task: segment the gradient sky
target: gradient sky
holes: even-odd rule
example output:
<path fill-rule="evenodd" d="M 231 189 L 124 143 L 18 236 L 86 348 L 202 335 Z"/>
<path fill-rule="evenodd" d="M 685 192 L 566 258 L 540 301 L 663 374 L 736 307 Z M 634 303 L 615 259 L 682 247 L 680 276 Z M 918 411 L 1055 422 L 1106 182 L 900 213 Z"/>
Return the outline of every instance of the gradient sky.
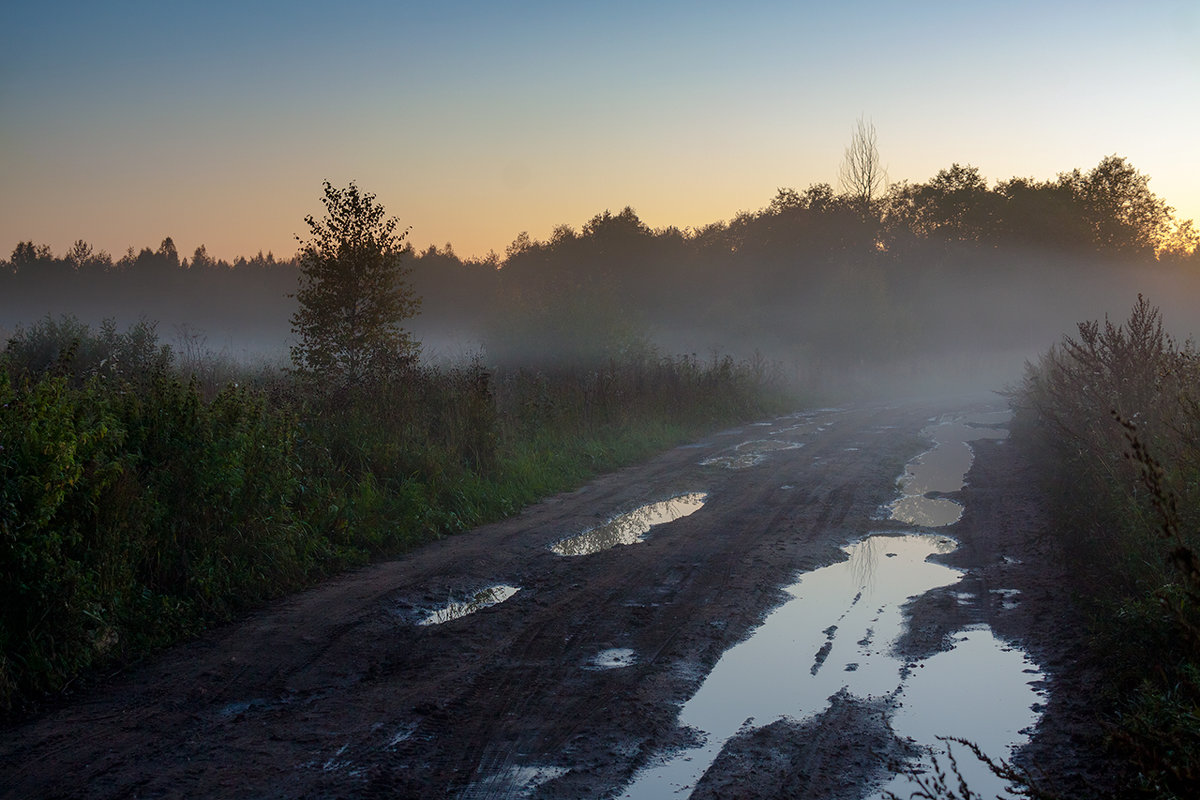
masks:
<path fill-rule="evenodd" d="M 1182 218 L 1200 219 L 1200 3 L 1193 0 L 1126 2 L 623 2 L 303 2 L 44 2 L 9 2 L 0 14 L 0 252 L 31 238 L 61 254 L 79 237 L 116 256 L 172 237 L 184 256 L 202 242 L 215 257 L 294 252 L 305 214 L 320 212 L 321 180 L 374 192 L 419 247 L 450 242 L 462 257 L 502 251 L 522 230 L 543 239 L 561 222 L 577 228 L 598 212 L 630 205 L 652 227 L 701 225 L 767 206 L 778 187 L 836 181 L 838 164 L 859 115 L 873 121 L 890 178 L 924 181 L 954 162 L 974 164 L 992 181 L 1021 175 L 1045 180 L 1071 168 L 1091 169 L 1107 154 L 1126 156 Z"/>

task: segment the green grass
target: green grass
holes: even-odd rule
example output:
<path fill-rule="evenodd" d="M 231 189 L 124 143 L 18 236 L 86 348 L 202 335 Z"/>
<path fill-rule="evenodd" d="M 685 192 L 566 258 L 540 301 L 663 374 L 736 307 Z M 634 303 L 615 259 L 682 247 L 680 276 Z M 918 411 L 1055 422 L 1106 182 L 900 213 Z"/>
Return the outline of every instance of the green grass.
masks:
<path fill-rule="evenodd" d="M 638 461 L 716 426 L 791 409 L 795 402 L 761 364 L 646 358 L 549 373 L 523 369 L 497 374 L 477 363 L 442 369 L 411 367 L 336 398 L 313 394 L 287 374 L 259 370 L 217 387 L 180 372 L 172 352 L 159 346 L 150 325 L 119 334 L 108 325 L 97 334 L 71 320 L 47 322 L 14 336 L 0 362 L 0 710 L 17 714 L 101 667 L 127 662 L 355 564 L 391 556 L 510 514 L 545 496 L 577 486 L 599 473 Z"/>

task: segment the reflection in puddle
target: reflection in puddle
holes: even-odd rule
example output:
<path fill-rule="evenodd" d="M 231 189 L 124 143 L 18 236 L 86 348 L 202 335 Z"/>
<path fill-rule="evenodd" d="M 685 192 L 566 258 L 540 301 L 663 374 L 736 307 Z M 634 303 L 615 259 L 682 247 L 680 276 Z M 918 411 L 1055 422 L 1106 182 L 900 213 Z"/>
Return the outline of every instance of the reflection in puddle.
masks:
<path fill-rule="evenodd" d="M 909 738 L 942 756 L 947 745 L 936 738 L 949 735 L 971 741 L 992 757 L 1009 758 L 1014 743 L 1027 739 L 1028 729 L 1037 723 L 1038 715 L 1031 707 L 1042 700 L 1030 684 L 1043 677 L 1026 655 L 996 638 L 989 628 L 981 625 L 968 628 L 957 635 L 951 650 L 934 654 L 909 676 L 899 697 L 900 704 L 891 721 L 896 735 Z M 963 747 L 952 745 L 959 770 L 975 797 L 1003 797 L 1006 784 Z M 872 797 L 879 798 L 889 791 L 902 798 L 918 789 L 905 774 L 898 774 Z M 923 757 L 918 768 L 933 769 L 932 761 Z M 940 757 L 944 769 L 947 759 Z"/>
<path fill-rule="evenodd" d="M 875 535 L 847 547 L 849 560 L 809 572 L 785 590 L 795 598 L 772 612 L 751 638 L 725 652 L 695 695 L 681 709 L 677 724 L 704 732 L 702 745 L 665 755 L 640 771 L 620 798 L 657 798 L 688 795 L 730 738 L 744 728 L 763 726 L 781 718 L 801 721 L 826 710 L 831 696 L 843 690 L 862 698 L 905 697 L 904 706 L 920 704 L 930 716 L 930 727 L 940 735 L 971 735 L 996 714 L 1026 709 L 1023 729 L 1034 719 L 1031 707 L 1039 698 L 1028 682 L 1037 678 L 1011 668 L 1008 661 L 1022 657 L 991 636 L 965 635 L 958 646 L 967 645 L 965 654 L 942 653 L 926 661 L 927 668 L 912 668 L 892 654 L 892 644 L 904 631 L 902 608 L 911 597 L 960 581 L 961 571 L 925 560 L 931 554 L 952 551 L 956 544 L 946 536 L 924 535 Z M 974 663 L 991 659 L 997 670 L 1010 670 L 1004 680 L 993 679 L 989 668 L 966 677 L 978 678 L 971 707 L 979 722 L 963 731 L 956 730 L 959 717 L 937 715 L 947 701 L 926 695 L 925 673 L 944 674 L 944 669 L 974 672 Z M 924 745 L 937 744 L 906 717 L 903 732 Z M 1021 737 L 1014 734 L 1002 742 L 1005 748 Z"/>
<path fill-rule="evenodd" d="M 757 440 L 742 443 L 736 446 L 733 452 L 715 456 L 700 461 L 701 466 L 718 466 L 730 469 L 745 469 L 756 465 L 764 461 L 768 453 L 778 451 L 796 449 L 802 447 L 803 443 L 783 441 Z"/>
<path fill-rule="evenodd" d="M 935 446 L 906 465 L 904 475 L 898 480 L 902 496 L 888 507 L 891 519 L 909 524 L 930 527 L 946 526 L 958 522 L 962 513 L 962 505 L 949 499 L 924 496 L 929 493 L 950 493 L 960 491 L 975 457 L 969 442 L 981 439 L 1005 439 L 1008 431 L 992 426 L 1001 425 L 1011 417 L 1010 411 L 971 414 L 951 421 L 931 425 L 922 432 L 934 440 Z"/>
<path fill-rule="evenodd" d="M 417 623 L 422 626 L 440 624 L 466 616 L 480 610 L 505 601 L 519 591 L 519 587 L 504 585 L 498 585 L 478 591 L 470 599 L 451 601 L 441 608 L 434 611 Z"/>
<path fill-rule="evenodd" d="M 707 495 L 703 493 L 690 493 L 659 502 L 646 505 L 578 535 L 557 541 L 550 546 L 551 550 L 561 556 L 589 555 L 620 545 L 628 545 L 643 541 L 643 537 L 651 528 L 692 514 L 704 505 Z"/>

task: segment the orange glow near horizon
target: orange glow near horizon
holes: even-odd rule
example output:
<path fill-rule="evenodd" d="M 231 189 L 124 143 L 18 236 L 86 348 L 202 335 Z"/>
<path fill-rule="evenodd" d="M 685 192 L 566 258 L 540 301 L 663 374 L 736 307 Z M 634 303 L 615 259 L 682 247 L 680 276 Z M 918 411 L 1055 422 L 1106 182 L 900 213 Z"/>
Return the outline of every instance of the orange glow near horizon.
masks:
<path fill-rule="evenodd" d="M 875 6 L 871 29 L 862 31 L 852 10 L 766 2 L 738 8 L 673 3 L 587 8 L 541 5 L 513 10 L 464 0 L 453 9 L 404 9 L 367 1 L 339 14 L 313 4 L 166 9 L 127 18 L 83 3 L 66 16 L 30 6 L 12 10 L 12 48 L 0 54 L 0 252 L 28 239 L 62 253 L 79 238 L 116 256 L 172 238 L 184 256 L 203 243 L 215 258 L 294 253 L 305 214 L 318 212 L 321 182 L 357 182 L 407 227 L 414 247 L 450 244 L 462 258 L 499 253 L 522 231 L 543 239 L 560 223 L 578 228 L 597 213 L 632 206 L 650 227 L 700 227 L 767 206 L 777 189 L 834 181 L 856 117 L 872 119 L 891 180 L 925 181 L 954 162 L 976 165 L 991 182 L 1017 176 L 1047 180 L 1116 152 L 1153 180 L 1150 187 L 1185 219 L 1200 219 L 1200 153 L 1194 145 L 1200 109 L 1182 102 L 1200 85 L 1200 8 L 1173 0 L 1075 9 L 1018 3 L 998 9 L 936 3 L 917 9 Z M 861 58 L 844 63 L 851 32 Z"/>

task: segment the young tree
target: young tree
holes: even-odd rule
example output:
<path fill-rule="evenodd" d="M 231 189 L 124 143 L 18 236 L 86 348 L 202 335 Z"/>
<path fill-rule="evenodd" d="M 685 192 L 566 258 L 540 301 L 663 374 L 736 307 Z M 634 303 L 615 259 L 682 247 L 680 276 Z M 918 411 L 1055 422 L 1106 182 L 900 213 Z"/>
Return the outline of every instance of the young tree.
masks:
<path fill-rule="evenodd" d="M 842 163 L 839 170 L 839 181 L 842 191 L 852 199 L 865 213 L 871 206 L 872 202 L 880 196 L 887 183 L 887 173 L 881 162 L 876 142 L 876 132 L 873 123 L 865 122 L 860 116 L 850 144 L 845 149 Z"/>
<path fill-rule="evenodd" d="M 398 220 L 387 217 L 374 195 L 361 192 L 353 182 L 345 189 L 337 189 L 325 180 L 323 203 L 327 212 L 321 221 L 305 216 L 312 237 L 299 240 L 300 285 L 296 295 L 300 305 L 290 321 L 297 341 L 290 353 L 299 373 L 323 384 L 329 391 L 339 391 L 385 377 L 390 369 L 414 360 L 420 348 L 400 323 L 418 313 L 420 301 L 405 278 L 409 271 L 400 263 L 407 230 L 397 232 Z"/>

